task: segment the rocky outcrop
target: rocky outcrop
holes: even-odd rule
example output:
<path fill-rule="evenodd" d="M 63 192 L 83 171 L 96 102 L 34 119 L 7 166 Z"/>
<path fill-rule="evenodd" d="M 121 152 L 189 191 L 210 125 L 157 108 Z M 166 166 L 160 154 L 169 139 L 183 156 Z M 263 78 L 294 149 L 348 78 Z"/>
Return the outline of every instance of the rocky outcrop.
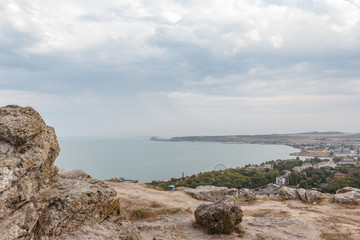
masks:
<path fill-rule="evenodd" d="M 108 222 L 97 224 L 91 226 L 87 225 L 73 232 L 69 232 L 62 234 L 59 240 L 80 240 L 84 239 L 89 240 L 97 240 L 102 239 L 111 240 L 115 239 L 120 240 L 143 240 L 138 230 L 134 225 L 129 222 L 123 222 L 116 224 Z"/>
<path fill-rule="evenodd" d="M 233 198 L 238 198 L 239 194 L 239 190 L 235 188 L 230 188 L 229 190 L 228 188 L 228 193 L 226 193 L 230 196 L 235 197 Z"/>
<path fill-rule="evenodd" d="M 197 188 L 193 189 L 186 189 L 183 191 L 189 194 L 193 197 L 199 200 L 211 201 L 214 202 L 228 195 L 235 197 L 238 197 L 238 190 L 234 188 L 230 189 L 226 187 L 218 187 L 210 185 L 206 185 L 208 186 L 198 186 Z"/>
<path fill-rule="evenodd" d="M 54 166 L 54 162 L 59 153 L 60 149 L 54 129 L 46 125 L 40 115 L 30 107 L 7 106 L 0 109 L 0 239 L 63 239 L 60 237 L 88 226 L 95 225 L 107 219 L 116 218 L 120 211 L 120 204 L 115 191 L 100 181 L 94 180 L 81 170 L 60 170 Z"/>
<path fill-rule="evenodd" d="M 254 194 L 253 190 L 245 188 L 242 188 L 238 190 L 239 194 L 240 195 L 246 197 L 251 196 L 255 196 L 255 192 Z"/>
<path fill-rule="evenodd" d="M 235 228 L 242 220 L 243 214 L 240 206 L 236 202 L 235 198 L 231 197 L 232 196 L 228 196 L 222 199 L 221 199 L 214 203 L 208 204 L 203 204 L 199 205 L 195 211 L 195 218 L 197 223 L 201 225 L 210 230 L 210 232 L 225 233 L 229 233 L 233 232 Z"/>
<path fill-rule="evenodd" d="M 298 189 L 297 188 L 297 193 L 300 200 L 305 201 L 307 201 L 306 194 L 306 190 L 302 188 Z"/>
<path fill-rule="evenodd" d="M 360 189 L 351 187 L 345 187 L 336 191 L 336 194 L 340 194 L 354 191 L 355 192 L 360 192 Z"/>
<path fill-rule="evenodd" d="M 319 197 L 321 193 L 319 191 L 313 190 L 308 190 L 310 191 L 306 191 L 306 198 L 307 202 L 311 203 L 319 199 Z"/>
<path fill-rule="evenodd" d="M 39 190 L 47 187 L 54 183 L 54 179 L 56 174 L 56 169 L 53 164 L 60 150 L 56 137 L 54 129 L 47 126 L 36 111 L 31 108 L 22 108 L 15 106 L 8 106 L 4 108 L 0 108 L 0 151 L 0 209 L 1 213 L 0 234 L 0 238 L 7 236 L 8 239 L 24 237 L 32 234 L 47 204 L 36 200 L 34 196 L 38 194 Z"/>
<path fill-rule="evenodd" d="M 66 178 L 67 175 L 75 175 L 70 171 L 63 170 L 56 176 L 55 183 L 50 187 L 40 191 L 35 197 L 38 201 L 48 204 L 42 212 L 41 217 L 38 221 L 35 231 L 39 236 L 55 236 L 59 235 L 63 232 L 70 232 L 75 230 L 84 225 L 93 225 L 111 216 L 115 216 L 120 214 L 120 204 L 115 191 L 100 181 L 87 179 L 82 177 L 76 178 Z"/>
<path fill-rule="evenodd" d="M 279 197 L 284 200 L 297 200 L 299 199 L 306 202 L 311 203 L 318 199 L 321 193 L 319 191 L 311 190 L 306 190 L 301 188 L 299 189 L 295 189 L 284 186 L 282 186 L 279 191 Z"/>
<path fill-rule="evenodd" d="M 349 187 L 344 187 L 346 188 L 339 189 L 334 196 L 334 200 L 338 203 L 343 204 L 352 204 L 356 205 L 360 204 L 360 189 Z"/>
<path fill-rule="evenodd" d="M 295 189 L 284 186 L 282 186 L 279 191 L 279 197 L 283 199 L 284 200 L 294 200 L 299 199 L 299 196 L 297 190 Z"/>

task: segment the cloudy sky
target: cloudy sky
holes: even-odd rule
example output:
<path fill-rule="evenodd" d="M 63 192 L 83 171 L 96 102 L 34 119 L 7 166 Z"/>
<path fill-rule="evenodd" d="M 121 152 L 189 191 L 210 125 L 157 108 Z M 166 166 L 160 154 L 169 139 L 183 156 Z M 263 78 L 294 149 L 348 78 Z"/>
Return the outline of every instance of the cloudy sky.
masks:
<path fill-rule="evenodd" d="M 0 105 L 14 104 L 33 107 L 39 111 L 49 125 L 54 126 L 59 136 L 166 136 L 277 133 L 335 130 L 360 133 L 360 0 L 193 0 L 51 0 L 0 0 Z"/>

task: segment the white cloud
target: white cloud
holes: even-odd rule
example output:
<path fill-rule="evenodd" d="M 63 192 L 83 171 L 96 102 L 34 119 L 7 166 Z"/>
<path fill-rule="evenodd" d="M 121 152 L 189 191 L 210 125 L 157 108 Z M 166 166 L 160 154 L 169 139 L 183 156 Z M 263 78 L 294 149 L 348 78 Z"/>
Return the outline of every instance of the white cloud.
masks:
<path fill-rule="evenodd" d="M 283 44 L 283 38 L 279 35 L 275 35 L 273 36 L 272 37 L 271 35 L 270 40 L 272 44 L 275 49 L 280 48 Z"/>
<path fill-rule="evenodd" d="M 238 111 L 242 111 L 247 113 L 251 112 L 266 113 L 268 112 L 273 113 L 278 112 L 290 114 L 298 112 L 300 109 L 303 114 L 313 113 L 320 111 L 323 106 L 326 111 L 338 108 L 349 107 L 353 109 L 350 104 L 359 101 L 357 97 L 345 95 L 338 95 L 335 97 L 332 95 L 299 95 L 301 94 L 293 95 L 265 96 L 249 96 L 241 97 L 243 96 L 235 97 L 225 96 L 207 95 L 199 93 L 185 92 L 172 92 L 168 95 L 170 100 L 180 108 L 183 108 L 192 112 L 198 112 L 200 111 L 205 112 L 210 109 L 217 113 L 228 112 L 228 110 Z"/>
<path fill-rule="evenodd" d="M 45 54 L 56 54 L 60 52 L 66 52 L 78 54 L 85 51 L 101 52 L 102 58 L 108 58 L 109 63 L 114 56 L 110 51 L 103 50 L 107 45 L 111 46 L 112 51 L 130 56 L 124 49 L 127 49 L 138 57 L 145 57 L 150 55 L 159 56 L 159 48 L 167 46 L 154 46 L 147 40 L 161 32 L 167 36 L 168 41 L 180 41 L 206 49 L 217 55 L 231 56 L 235 54 L 241 54 L 242 49 L 250 47 L 265 49 L 268 45 L 277 49 L 287 46 L 286 51 L 292 51 L 297 52 L 306 49 L 315 50 L 322 47 L 330 47 L 337 48 L 341 45 L 356 45 L 359 39 L 358 33 L 359 29 L 360 10 L 356 2 L 342 0 L 334 1 L 314 1 L 314 9 L 298 8 L 300 1 L 295 5 L 285 1 L 283 5 L 266 5 L 264 1 L 231 1 L 221 2 L 212 0 L 191 2 L 185 5 L 170 0 L 166 1 L 147 2 L 139 0 L 115 2 L 107 0 L 103 1 L 72 1 L 68 0 L 56 1 L 35 1 L 31 2 L 18 0 L 12 1 L 7 0 L 1 4 L 4 10 L 0 18 L 16 30 L 34 37 L 39 41 L 22 46 L 23 51 L 30 53 Z M 99 57 L 96 53 L 93 57 Z"/>
<path fill-rule="evenodd" d="M 14 90 L 4 89 L 0 89 L 0 106 L 15 104 L 15 105 L 28 106 L 50 106 L 48 105 L 55 103 L 49 99 L 53 97 L 49 94 L 39 94 L 35 92 L 26 91 Z"/>

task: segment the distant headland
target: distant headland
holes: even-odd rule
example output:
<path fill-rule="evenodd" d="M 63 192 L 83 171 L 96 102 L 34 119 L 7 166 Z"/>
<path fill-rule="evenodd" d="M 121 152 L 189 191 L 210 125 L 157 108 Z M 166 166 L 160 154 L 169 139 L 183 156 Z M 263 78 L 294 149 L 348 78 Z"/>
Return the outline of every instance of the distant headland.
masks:
<path fill-rule="evenodd" d="M 298 133 L 282 134 L 271 134 L 249 135 L 231 135 L 209 136 L 186 136 L 167 138 L 152 137 L 150 140 L 157 141 L 177 141 L 175 142 L 184 141 L 209 142 L 235 143 L 274 144 L 280 144 L 292 146 L 312 145 L 323 144 L 333 145 L 346 144 L 360 144 L 360 133 L 347 133 L 334 131 L 322 132 L 315 131 L 313 132 Z"/>
<path fill-rule="evenodd" d="M 343 156 L 359 154 L 360 137 L 360 133 L 347 133 L 335 131 L 320 132 L 315 131 L 313 132 L 282 134 L 271 134 L 249 135 L 233 135 L 211 136 L 187 136 L 167 138 L 152 137 L 150 140 L 157 141 L 186 142 L 215 142 L 233 144 L 266 144 L 287 145 L 301 150 L 301 152 L 293 153 L 293 156 L 325 157 L 338 156 Z"/>

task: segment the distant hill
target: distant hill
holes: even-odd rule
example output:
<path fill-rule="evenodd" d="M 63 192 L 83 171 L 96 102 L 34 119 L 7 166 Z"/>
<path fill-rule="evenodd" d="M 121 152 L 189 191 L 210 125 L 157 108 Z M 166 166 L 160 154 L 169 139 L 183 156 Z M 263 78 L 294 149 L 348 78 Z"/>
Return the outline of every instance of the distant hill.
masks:
<path fill-rule="evenodd" d="M 317 135 L 315 134 L 324 135 L 335 135 L 344 134 L 346 133 L 335 131 L 330 131 L 322 132 L 315 131 L 311 132 L 300 133 L 298 134 L 302 134 Z"/>
<path fill-rule="evenodd" d="M 310 144 L 330 144 L 337 145 L 340 141 L 344 144 L 360 144 L 360 133 L 346 133 L 335 131 L 331 131 L 321 132 L 315 131 L 313 132 L 298 133 L 286 134 L 273 134 L 251 135 L 233 135 L 211 136 L 193 136 L 173 137 L 168 141 L 185 141 L 208 142 L 237 143 L 247 143 L 270 144 L 281 144 L 295 146 L 293 145 Z"/>

